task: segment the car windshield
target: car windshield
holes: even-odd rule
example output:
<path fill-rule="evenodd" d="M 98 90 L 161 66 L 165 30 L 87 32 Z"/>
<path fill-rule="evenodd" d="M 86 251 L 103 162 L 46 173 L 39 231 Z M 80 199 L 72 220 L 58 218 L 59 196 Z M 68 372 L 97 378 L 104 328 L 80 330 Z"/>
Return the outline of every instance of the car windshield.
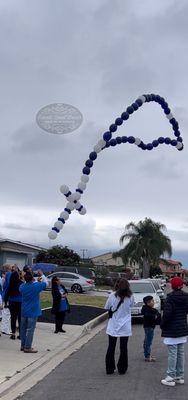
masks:
<path fill-rule="evenodd" d="M 154 289 L 152 284 L 148 282 L 148 283 L 141 282 L 133 283 L 131 281 L 130 285 L 131 291 L 134 293 L 154 293 Z"/>

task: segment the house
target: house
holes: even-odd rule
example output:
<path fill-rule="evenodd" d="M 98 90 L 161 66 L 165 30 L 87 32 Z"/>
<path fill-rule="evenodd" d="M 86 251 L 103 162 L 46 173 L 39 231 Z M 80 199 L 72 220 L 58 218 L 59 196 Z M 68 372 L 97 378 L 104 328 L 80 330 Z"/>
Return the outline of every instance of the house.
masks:
<path fill-rule="evenodd" d="M 169 277 L 178 276 L 182 277 L 183 278 L 185 274 L 185 269 L 182 268 L 182 264 L 180 261 L 169 259 L 167 260 L 161 259 L 159 265 L 160 268 L 163 274 Z"/>
<path fill-rule="evenodd" d="M 94 266 L 103 267 L 101 266 L 110 267 L 123 267 L 124 265 L 124 264 L 121 257 L 114 258 L 112 257 L 113 253 L 112 252 L 108 252 L 91 258 L 92 262 L 93 262 Z"/>
<path fill-rule="evenodd" d="M 26 265 L 30 265 L 34 262 L 36 257 L 40 250 L 44 250 L 44 249 L 38 246 L 20 242 L 21 241 L 15 241 L 8 239 L 0 239 L 0 267 L 1 269 L 3 265 L 8 264 L 12 265 L 16 264 L 21 269 Z"/>
<path fill-rule="evenodd" d="M 105 266 L 106 267 L 118 267 L 123 268 L 121 267 L 130 268 L 134 275 L 139 276 L 139 265 L 135 263 L 131 265 L 127 265 L 125 266 L 123 261 L 121 257 L 119 257 L 113 258 L 113 252 L 109 252 L 91 258 L 92 262 L 93 262 L 94 266 L 99 267 Z"/>

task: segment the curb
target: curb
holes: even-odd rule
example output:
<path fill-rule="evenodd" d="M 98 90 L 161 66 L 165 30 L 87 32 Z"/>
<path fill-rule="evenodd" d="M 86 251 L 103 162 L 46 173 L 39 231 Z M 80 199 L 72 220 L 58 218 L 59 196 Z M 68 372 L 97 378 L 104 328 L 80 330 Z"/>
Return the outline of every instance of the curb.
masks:
<path fill-rule="evenodd" d="M 71 341 L 67 343 L 67 346 L 60 351 L 57 348 L 48 353 L 44 355 L 39 359 L 34 362 L 26 367 L 18 374 L 13 375 L 8 381 L 4 381 L 0 386 L 0 399 L 5 400 L 13 400 L 24 393 L 40 381 L 62 362 L 74 352 L 78 350 L 81 347 L 101 330 L 105 327 L 102 324 L 107 318 L 108 313 L 107 312 L 95 318 L 88 323 L 84 324 L 82 331 L 78 336 Z M 86 341 L 85 342 L 84 337 L 87 337 Z M 96 328 L 101 324 L 101 327 Z M 95 328 L 98 331 L 94 332 Z"/>

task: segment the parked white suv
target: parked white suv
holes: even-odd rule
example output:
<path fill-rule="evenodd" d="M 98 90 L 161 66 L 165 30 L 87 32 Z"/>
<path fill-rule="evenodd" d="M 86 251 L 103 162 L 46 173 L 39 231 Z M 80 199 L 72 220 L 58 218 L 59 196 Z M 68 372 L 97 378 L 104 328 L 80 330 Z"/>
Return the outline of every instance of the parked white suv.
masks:
<path fill-rule="evenodd" d="M 144 303 L 143 304 L 143 299 L 144 297 L 149 295 L 153 296 L 155 305 L 154 306 L 160 313 L 161 309 L 161 301 L 153 282 L 145 279 L 141 279 L 141 280 L 129 280 L 130 288 L 134 296 L 134 305 L 131 310 L 131 312 L 132 316 L 136 317 L 140 317 L 141 315 L 141 310 Z"/>

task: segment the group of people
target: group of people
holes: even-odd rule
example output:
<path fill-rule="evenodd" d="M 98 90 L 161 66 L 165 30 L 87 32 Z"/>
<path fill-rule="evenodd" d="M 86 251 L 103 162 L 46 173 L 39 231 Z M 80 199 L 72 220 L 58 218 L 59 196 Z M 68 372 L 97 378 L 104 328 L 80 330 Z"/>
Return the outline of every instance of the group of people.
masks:
<path fill-rule="evenodd" d="M 187 341 L 188 331 L 187 317 L 188 311 L 188 293 L 183 292 L 183 280 L 179 277 L 173 277 L 170 282 L 172 290 L 167 296 L 164 306 L 162 317 L 159 312 L 154 307 L 154 300 L 152 296 L 147 296 L 143 298 L 144 304 L 142 308 L 144 333 L 143 351 L 145 362 L 155 362 L 156 358 L 151 354 L 152 342 L 156 325 L 160 325 L 162 335 L 164 344 L 168 347 L 168 365 L 165 378 L 161 380 L 162 385 L 173 386 L 177 384 L 184 384 L 184 345 Z M 120 279 L 116 285 L 114 292 L 110 294 L 104 309 L 108 310 L 109 316 L 106 333 L 107 333 L 109 341 L 106 357 L 106 374 L 113 374 L 116 368 L 115 359 L 115 350 L 118 337 L 120 338 L 120 355 L 117 364 L 117 369 L 120 374 L 125 374 L 128 367 L 128 338 L 132 335 L 131 316 L 131 308 L 134 304 L 134 297 L 130 289 L 129 282 L 125 279 Z"/>
<path fill-rule="evenodd" d="M 42 314 L 40 304 L 40 294 L 48 285 L 48 280 L 40 269 L 34 277 L 32 270 L 29 266 L 25 266 L 22 271 L 15 265 L 11 267 L 8 265 L 0 280 L 0 306 L 1 310 L 10 312 L 10 324 L 11 330 L 10 339 L 14 340 L 19 339 L 21 342 L 20 350 L 26 353 L 36 353 L 38 350 L 32 347 L 33 338 L 37 320 L 38 317 Z M 55 316 L 55 333 L 61 332 L 64 333 L 63 325 L 65 317 L 66 311 L 69 311 L 70 307 L 67 298 L 67 292 L 64 286 L 60 284 L 59 278 L 54 277 L 52 281 L 52 295 L 53 299 L 52 312 Z M 2 312 L 2 320 L 4 315 Z"/>

